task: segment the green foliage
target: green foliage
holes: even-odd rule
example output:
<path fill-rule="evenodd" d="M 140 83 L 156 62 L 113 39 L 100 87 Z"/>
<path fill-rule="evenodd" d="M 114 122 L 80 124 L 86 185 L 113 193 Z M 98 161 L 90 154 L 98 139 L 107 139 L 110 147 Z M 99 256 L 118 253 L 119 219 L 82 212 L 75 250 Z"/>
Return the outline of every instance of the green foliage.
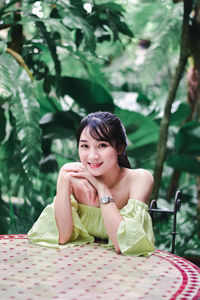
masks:
<path fill-rule="evenodd" d="M 195 176 L 190 176 L 190 177 L 186 184 L 180 185 L 182 196 L 182 201 L 181 208 L 177 214 L 177 226 L 176 231 L 177 231 L 175 247 L 175 254 L 182 256 L 188 256 L 199 257 L 200 240 L 198 234 L 199 226 L 197 218 L 197 212 L 196 208 L 197 204 L 196 193 L 194 186 L 195 180 Z M 161 214 L 156 216 L 154 223 L 154 229 L 156 240 L 156 246 L 160 249 L 166 251 L 171 251 L 171 234 L 172 230 L 173 215 L 165 215 Z M 159 209 L 173 210 L 173 203 L 169 204 L 166 200 L 162 199 L 158 199 L 157 203 Z"/>
<path fill-rule="evenodd" d="M 0 162 L 1 166 L 0 177 L 2 199 L 0 201 L 0 233 L 26 233 L 38 216 L 45 205 L 51 202 L 55 193 L 57 172 L 63 163 L 77 159 L 75 131 L 82 116 L 92 111 L 103 110 L 114 112 L 120 117 L 126 128 L 128 139 L 128 147 L 127 151 L 133 167 L 143 167 L 153 171 L 154 167 L 160 123 L 171 77 L 178 59 L 183 3 L 173 4 L 171 0 L 163 1 L 140 1 L 128 2 L 123 6 L 117 1 L 59 1 L 20 1 L 20 9 L 15 7 L 16 1 L 8 0 L 4 6 L 0 5 L 0 15 L 3 25 L 9 26 L 7 37 L 0 40 Z M 186 123 L 191 116 L 190 106 L 185 103 L 186 95 L 186 82 L 183 76 L 177 95 L 170 122 L 168 149 L 168 159 L 164 167 L 160 193 L 164 199 L 174 168 L 181 171 L 180 188 L 184 188 L 185 203 L 180 213 L 180 226 L 187 225 L 187 229 L 184 233 L 180 227 L 177 243 L 180 254 L 184 254 L 184 246 L 188 255 L 197 253 L 197 221 L 195 205 L 196 193 L 195 182 L 186 178 L 199 173 L 199 121 Z M 165 236 L 170 224 L 170 218 L 165 218 L 155 227 L 157 244 L 163 250 L 169 250 L 170 239 Z M 13 43 L 26 65 L 18 65 L 14 56 L 5 52 Z M 133 91 L 137 96 L 126 105 L 126 99 Z M 23 204 L 12 204 L 12 197 L 23 199 Z M 126 96 L 118 103 L 116 92 L 122 92 Z M 15 29 L 21 27 L 23 35 L 15 34 Z M 90 4 L 91 11 L 86 11 L 84 4 Z M 27 68 L 33 75 L 33 81 L 28 77 Z M 192 232 L 194 238 L 189 241 L 189 232 Z M 162 205 L 171 205 L 163 200 Z M 193 186 L 192 194 L 188 187 Z M 192 219 L 196 220 L 194 229 Z"/>
<path fill-rule="evenodd" d="M 170 1 L 135 1 L 133 5 L 128 1 L 126 13 L 126 20 L 130 28 L 134 30 L 135 39 L 133 43 L 128 44 L 123 52 L 120 56 L 115 57 L 112 66 L 115 72 L 110 72 L 110 65 L 108 72 L 109 79 L 115 87 L 119 87 L 116 83 L 121 83 L 120 87 L 128 91 L 140 92 L 148 97 L 152 102 L 155 101 L 158 106 L 162 109 L 166 99 L 171 78 L 175 68 L 178 58 L 182 16 L 183 7 L 183 3 L 174 4 Z M 185 95 L 185 82 L 180 87 L 179 91 L 176 99 L 182 101 L 182 95 Z"/>
<path fill-rule="evenodd" d="M 127 152 L 129 156 L 135 158 L 135 167 L 141 167 L 145 159 L 151 160 L 154 155 L 158 139 L 158 134 L 159 130 L 158 126 L 154 121 L 147 117 L 145 117 L 140 113 L 126 110 L 116 107 L 115 112 L 120 118 L 123 122 L 126 129 L 127 136 L 130 143 L 128 147 Z M 141 153 L 143 154 L 141 157 Z"/>
<path fill-rule="evenodd" d="M 112 96 L 110 94 L 106 89 L 99 84 L 94 82 L 90 80 L 78 78 L 68 77 L 60 77 L 59 84 L 59 88 L 60 94 L 63 98 L 66 95 L 68 95 L 74 99 L 76 103 L 77 103 L 82 107 L 88 112 L 91 112 L 95 110 L 102 110 L 113 111 L 114 107 Z M 51 90 L 51 85 L 55 84 L 55 77 L 46 77 L 44 83 L 44 89 L 48 94 Z"/>
<path fill-rule="evenodd" d="M 10 88 L 11 84 L 12 84 L 8 68 L 5 64 L 4 65 L 2 59 L 0 59 L 0 73 L 1 71 L 0 84 L 1 88 L 0 93 L 0 103 L 1 105 L 10 100 L 13 95 Z"/>
<path fill-rule="evenodd" d="M 21 160 L 23 169 L 27 177 L 30 182 L 37 174 L 37 165 L 41 155 L 40 138 L 40 129 L 38 125 L 39 121 L 39 107 L 38 103 L 34 97 L 32 93 L 31 83 L 27 82 L 23 79 L 20 86 L 19 86 L 15 96 L 12 100 L 11 105 L 11 111 L 15 119 L 17 136 L 20 143 Z"/>
<path fill-rule="evenodd" d="M 45 3 L 34 1 L 20 1 L 20 11 L 15 5 L 16 1 L 10 1 L 0 8 L 0 14 L 3 24 L 11 26 L 6 41 L 0 41 L 0 71 L 2 75 L 0 79 L 0 115 L 1 119 L 0 134 L 1 147 L 0 151 L 2 191 L 3 197 L 8 195 L 9 205 L 10 229 L 6 224 L 7 216 L 2 215 L 5 221 L 5 227 L 0 229 L 1 232 L 26 232 L 33 222 L 38 216 L 44 206 L 55 193 L 56 180 L 49 186 L 46 177 L 42 175 L 57 171 L 62 160 L 63 154 L 55 146 L 57 140 L 70 143 L 74 138 L 74 133 L 82 115 L 88 112 L 96 110 L 115 110 L 112 96 L 100 70 L 102 63 L 95 52 L 97 44 L 103 42 L 105 33 L 111 44 L 115 41 L 120 41 L 120 33 L 129 37 L 134 37 L 124 20 L 123 11 L 120 5 L 113 3 L 98 5 L 93 5 L 91 14 L 83 8 L 84 2 L 80 1 L 65 2 L 61 0 L 55 3 L 49 0 Z M 13 196 L 24 199 L 24 205 L 16 205 L 14 210 L 11 200 Z M 14 52 L 4 53 L 9 45 L 14 45 Z M 72 159 L 69 152 L 69 159 L 65 152 L 65 161 Z M 23 28 L 23 43 L 22 40 L 22 31 L 17 33 L 18 28 Z M 34 80 L 30 80 L 28 76 L 32 71 Z M 40 196 L 41 189 L 48 194 Z M 78 67 L 76 72 L 73 63 L 76 63 Z M 71 66 L 67 64 L 68 60 L 72 62 Z M 67 77 L 64 70 L 67 65 Z M 17 65 L 16 60 L 21 64 Z"/>
<path fill-rule="evenodd" d="M 10 227 L 10 226 L 9 209 L 8 208 L 6 204 L 5 204 L 3 200 L 0 199 L 0 209 L 1 213 L 0 218 L 0 224 L 1 234 L 6 234 L 8 231 Z"/>
<path fill-rule="evenodd" d="M 200 122 L 195 121 L 191 121 L 182 126 L 177 134 L 175 138 L 175 150 L 176 152 L 170 155 L 167 162 L 168 164 L 176 169 L 184 172 L 188 172 L 194 174 L 200 175 L 200 163 L 198 157 L 199 157 L 200 149 Z"/>
<path fill-rule="evenodd" d="M 27 198 L 31 190 L 30 185 L 37 174 L 41 153 L 39 119 L 39 107 L 38 103 L 34 97 L 33 90 L 31 87 L 31 83 L 26 73 L 19 67 L 15 64 L 15 70 L 17 74 L 11 74 L 10 70 L 6 67 L 6 63 L 13 63 L 12 58 L 4 53 L 0 59 L 0 63 L 4 71 L 3 79 L 6 78 L 6 84 L 2 79 L 2 86 L 5 90 L 12 91 L 6 99 L 3 102 L 9 105 L 9 112 L 10 116 L 9 125 L 13 127 L 13 131 L 9 132 L 14 134 L 17 145 L 17 151 L 18 163 L 14 163 L 14 165 L 18 165 L 20 159 L 20 169 L 22 173 L 20 175 L 26 180 L 24 187 Z M 9 170 L 9 158 L 7 154 L 5 150 L 2 156 L 2 164 L 5 160 Z M 5 128 L 6 124 L 4 122 L 7 121 L 4 114 L 3 122 L 1 129 Z M 3 143 L 3 149 L 6 147 L 6 143 Z M 11 140 L 11 135 L 7 142 Z M 1 140 L 3 142 L 4 134 Z M 12 149 L 14 145 L 10 148 Z"/>

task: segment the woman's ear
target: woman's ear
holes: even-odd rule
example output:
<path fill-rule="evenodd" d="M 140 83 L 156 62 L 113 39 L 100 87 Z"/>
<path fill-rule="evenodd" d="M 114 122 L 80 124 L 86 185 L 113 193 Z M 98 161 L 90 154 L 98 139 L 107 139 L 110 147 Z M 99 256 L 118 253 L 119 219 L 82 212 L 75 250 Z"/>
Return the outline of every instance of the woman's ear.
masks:
<path fill-rule="evenodd" d="M 125 150 L 124 146 L 120 146 L 119 148 L 118 155 L 123 155 L 124 154 L 124 150 Z"/>

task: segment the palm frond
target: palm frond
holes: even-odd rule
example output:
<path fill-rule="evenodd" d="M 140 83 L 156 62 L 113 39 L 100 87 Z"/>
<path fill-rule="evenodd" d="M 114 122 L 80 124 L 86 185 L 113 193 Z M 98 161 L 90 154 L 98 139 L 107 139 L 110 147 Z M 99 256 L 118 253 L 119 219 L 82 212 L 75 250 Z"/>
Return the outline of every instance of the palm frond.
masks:
<path fill-rule="evenodd" d="M 12 86 L 12 82 L 10 76 L 8 68 L 0 59 L 0 75 L 1 73 L 0 80 L 0 104 L 2 104 L 8 101 L 12 97 L 12 93 L 10 87 Z"/>
<path fill-rule="evenodd" d="M 31 83 L 26 81 L 22 81 L 18 88 L 15 96 L 12 101 L 11 110 L 14 117 L 16 121 L 16 129 L 18 138 L 20 142 L 21 162 L 23 171 L 26 178 L 27 178 L 26 183 L 33 183 L 39 167 L 39 163 L 41 155 L 41 131 L 39 125 L 39 107 L 38 103 L 33 94 L 33 91 L 31 87 Z M 31 189 L 30 185 L 28 188 Z"/>

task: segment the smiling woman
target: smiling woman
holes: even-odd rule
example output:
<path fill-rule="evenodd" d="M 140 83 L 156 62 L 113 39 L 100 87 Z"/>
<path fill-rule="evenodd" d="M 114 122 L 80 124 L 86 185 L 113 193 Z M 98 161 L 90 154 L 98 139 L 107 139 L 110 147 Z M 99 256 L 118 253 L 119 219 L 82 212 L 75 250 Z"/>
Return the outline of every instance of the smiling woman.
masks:
<path fill-rule="evenodd" d="M 154 250 L 154 238 L 152 228 L 151 219 L 148 213 L 148 200 L 153 187 L 153 179 L 151 174 L 147 171 L 143 169 L 131 169 L 126 153 L 127 143 L 125 129 L 118 117 L 108 112 L 92 113 L 82 119 L 77 134 L 77 140 L 80 162 L 65 164 L 61 169 L 58 176 L 57 185 L 57 193 L 53 203 L 45 208 L 41 215 L 28 234 L 29 240 L 34 243 L 45 246 L 60 248 L 92 242 L 96 239 L 108 242 L 108 246 L 115 249 L 116 253 L 121 253 L 127 255 L 140 255 L 149 256 Z"/>

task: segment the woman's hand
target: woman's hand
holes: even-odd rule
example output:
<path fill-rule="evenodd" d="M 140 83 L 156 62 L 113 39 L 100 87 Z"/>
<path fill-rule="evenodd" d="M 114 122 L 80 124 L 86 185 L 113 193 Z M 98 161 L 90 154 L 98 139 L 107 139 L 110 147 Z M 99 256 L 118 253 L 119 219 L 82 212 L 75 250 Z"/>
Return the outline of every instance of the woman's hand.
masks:
<path fill-rule="evenodd" d="M 92 186 L 96 193 L 98 194 L 99 198 L 100 198 L 106 195 L 106 196 L 110 196 L 110 192 L 106 185 L 99 179 L 92 175 L 86 168 L 82 167 L 78 172 L 76 169 L 76 172 L 70 172 L 71 177 L 73 178 L 72 180 L 76 179 L 81 180 L 85 180 L 90 184 L 90 188 Z"/>
<path fill-rule="evenodd" d="M 95 188 L 86 178 L 79 176 L 72 176 L 75 174 L 79 174 L 85 170 L 81 163 L 76 162 L 74 163 L 70 163 L 66 164 L 61 168 L 61 172 L 65 173 L 63 175 L 64 177 L 67 173 L 67 176 L 70 176 L 71 188 L 71 193 L 75 193 L 74 194 L 76 198 L 76 194 L 84 194 L 88 199 L 94 203 L 96 198 L 97 192 Z"/>

